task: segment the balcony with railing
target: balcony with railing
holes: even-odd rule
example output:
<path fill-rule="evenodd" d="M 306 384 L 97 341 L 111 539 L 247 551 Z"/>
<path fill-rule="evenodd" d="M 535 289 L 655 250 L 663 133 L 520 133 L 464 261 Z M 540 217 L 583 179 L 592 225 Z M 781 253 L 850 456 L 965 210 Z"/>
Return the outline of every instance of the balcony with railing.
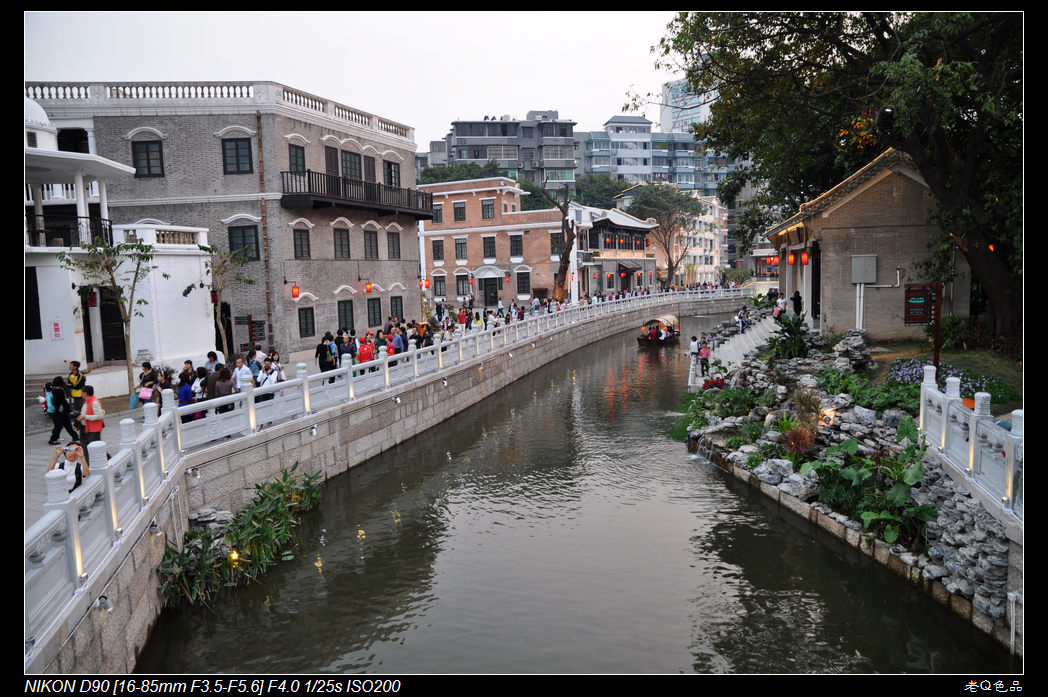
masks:
<path fill-rule="evenodd" d="M 286 208 L 308 207 L 317 208 L 331 207 L 410 215 L 418 219 L 431 219 L 433 215 L 432 194 L 423 191 L 390 186 L 307 170 L 303 172 L 281 171 L 282 193 L 281 205 Z"/>
<path fill-rule="evenodd" d="M 155 247 L 159 245 L 174 245 L 192 247 L 207 246 L 207 228 L 150 224 L 126 225 L 113 225 L 110 220 L 96 216 L 85 217 L 72 215 L 28 214 L 25 219 L 26 229 L 26 245 L 32 247 L 65 248 L 77 248 L 96 243 L 100 238 L 105 245 L 141 242 Z"/>
<path fill-rule="evenodd" d="M 26 234 L 26 245 L 30 247 L 51 247 L 66 248 L 79 247 L 86 243 L 92 243 L 100 237 L 107 244 L 113 244 L 111 220 L 95 216 L 55 215 L 47 214 L 27 214 L 25 218 Z"/>

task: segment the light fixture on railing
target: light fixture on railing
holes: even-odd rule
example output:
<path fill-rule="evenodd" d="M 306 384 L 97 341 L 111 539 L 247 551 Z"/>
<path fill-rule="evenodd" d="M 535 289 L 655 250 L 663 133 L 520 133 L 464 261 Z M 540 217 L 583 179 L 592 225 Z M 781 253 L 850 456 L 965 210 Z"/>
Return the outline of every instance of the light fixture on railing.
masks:
<path fill-rule="evenodd" d="M 105 595 L 101 595 L 93 602 L 93 607 L 101 609 L 107 612 L 112 612 L 116 604 L 115 599 Z"/>

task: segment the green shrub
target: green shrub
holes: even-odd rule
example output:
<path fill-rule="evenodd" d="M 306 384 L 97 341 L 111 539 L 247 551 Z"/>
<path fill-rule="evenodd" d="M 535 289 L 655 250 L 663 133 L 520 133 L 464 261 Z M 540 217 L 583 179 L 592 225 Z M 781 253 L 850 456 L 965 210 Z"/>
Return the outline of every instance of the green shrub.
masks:
<path fill-rule="evenodd" d="M 758 401 L 759 404 L 764 407 L 770 409 L 774 408 L 778 402 L 778 395 L 777 390 L 773 387 L 769 387 L 761 396 Z"/>
<path fill-rule="evenodd" d="M 763 455 L 765 459 L 785 459 L 786 455 L 786 451 L 780 444 L 776 443 L 767 442 L 761 444 L 758 446 L 759 452 Z"/>
<path fill-rule="evenodd" d="M 736 450 L 740 448 L 746 444 L 746 439 L 742 437 L 738 436 L 734 436 L 727 439 L 725 443 L 726 447 L 732 450 Z"/>
<path fill-rule="evenodd" d="M 780 321 L 776 333 L 768 338 L 768 351 L 773 358 L 782 359 L 806 357 L 811 344 L 812 335 L 803 329 L 806 314 L 799 315 L 780 315 Z"/>
<path fill-rule="evenodd" d="M 764 459 L 763 455 L 758 452 L 756 453 L 752 453 L 747 457 L 746 464 L 747 469 L 751 470 L 763 463 Z"/>
<path fill-rule="evenodd" d="M 968 346 L 974 344 L 976 321 L 975 317 L 946 316 L 941 319 L 940 333 L 941 347 L 948 350 L 966 350 Z M 934 324 L 925 326 L 924 331 L 929 340 L 934 340 Z"/>
<path fill-rule="evenodd" d="M 745 416 L 749 415 L 756 403 L 756 399 L 751 388 L 743 389 L 724 389 L 717 396 L 715 412 L 719 417 L 740 416 Z"/>
<path fill-rule="evenodd" d="M 772 422 L 773 428 L 780 433 L 784 434 L 799 426 L 800 426 L 799 420 L 790 414 L 786 414 Z"/>
<path fill-rule="evenodd" d="M 743 425 L 740 430 L 740 435 L 744 437 L 749 443 L 754 443 L 763 435 L 765 428 L 762 422 L 751 421 Z"/>
<path fill-rule="evenodd" d="M 170 604 L 208 602 L 224 587 L 237 585 L 256 578 L 275 562 L 292 558 L 292 552 L 282 549 L 290 540 L 299 515 L 315 506 L 320 498 L 319 475 L 294 476 L 298 462 L 289 470 L 284 470 L 279 480 L 254 485 L 256 494 L 251 504 L 234 518 L 226 527 L 223 546 L 214 543 L 211 531 L 192 529 L 185 533 L 181 551 L 169 543 L 157 571 L 161 579 L 161 593 Z"/>

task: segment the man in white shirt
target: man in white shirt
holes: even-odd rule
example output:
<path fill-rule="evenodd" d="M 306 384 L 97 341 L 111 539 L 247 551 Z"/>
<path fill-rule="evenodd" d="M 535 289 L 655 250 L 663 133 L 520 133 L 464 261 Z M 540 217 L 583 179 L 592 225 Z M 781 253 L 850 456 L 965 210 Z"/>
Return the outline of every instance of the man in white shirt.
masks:
<path fill-rule="evenodd" d="M 232 376 L 237 392 L 241 391 L 241 381 L 243 375 L 254 385 L 254 380 L 250 369 L 245 364 L 243 358 L 239 357 L 236 360 L 236 367 L 233 372 Z"/>

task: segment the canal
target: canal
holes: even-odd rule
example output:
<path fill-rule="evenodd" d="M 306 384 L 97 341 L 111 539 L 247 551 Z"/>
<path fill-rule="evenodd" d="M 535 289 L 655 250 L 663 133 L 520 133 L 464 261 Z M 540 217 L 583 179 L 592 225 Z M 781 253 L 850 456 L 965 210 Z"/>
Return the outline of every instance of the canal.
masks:
<path fill-rule="evenodd" d="M 470 410 L 325 484 L 321 506 L 300 526 L 296 560 L 278 565 L 256 584 L 226 593 L 212 607 L 163 612 L 137 665 L 138 672 L 607 673 L 818 673 L 929 672 L 998 673 L 1014 669 L 1002 648 L 896 577 L 746 487 L 664 435 L 687 381 L 687 351 L 640 352 L 628 332 L 583 348 L 525 377 Z M 714 323 L 717 318 L 684 319 L 686 337 Z"/>

